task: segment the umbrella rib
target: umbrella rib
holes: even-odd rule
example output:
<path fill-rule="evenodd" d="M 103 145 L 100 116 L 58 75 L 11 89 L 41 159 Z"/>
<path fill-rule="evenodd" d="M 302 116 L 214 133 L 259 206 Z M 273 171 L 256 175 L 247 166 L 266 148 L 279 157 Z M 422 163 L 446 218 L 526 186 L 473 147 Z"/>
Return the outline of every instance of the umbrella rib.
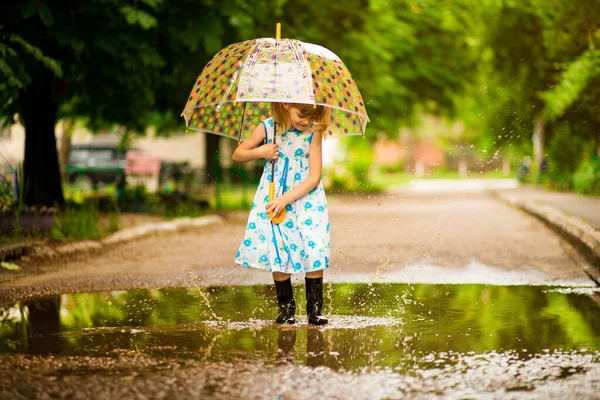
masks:
<path fill-rule="evenodd" d="M 277 88 L 276 90 L 277 71 L 276 73 L 278 58 L 278 41 L 276 38 L 275 43 L 275 56 L 274 69 L 273 88 L 273 92 L 276 93 Z"/>
<path fill-rule="evenodd" d="M 246 106 L 247 106 L 247 102 L 244 102 L 244 106 L 242 111 L 242 115 L 240 125 L 239 131 L 238 144 L 241 143 L 241 140 L 243 128 L 243 122 L 245 114 Z"/>
<path fill-rule="evenodd" d="M 313 84 L 310 66 L 305 56 L 304 57 L 304 52 L 300 51 L 301 46 L 295 41 L 290 42 L 290 47 L 295 58 L 297 63 L 298 70 L 299 68 L 304 79 L 310 77 L 310 85 L 307 85 L 305 81 L 302 81 L 302 85 L 305 87 L 303 88 L 314 105 L 315 103 Z"/>
<path fill-rule="evenodd" d="M 239 71 L 239 70 L 240 69 L 236 70 L 229 84 L 225 94 L 223 95 L 216 108 L 217 113 L 218 112 L 225 101 L 227 97 L 228 97 L 235 82 L 237 78 Z"/>
<path fill-rule="evenodd" d="M 247 59 L 243 66 L 243 72 L 246 72 L 248 70 L 252 70 L 258 59 L 263 47 L 265 47 L 266 43 L 266 40 L 257 40 L 257 42 L 254 46 L 250 51 L 251 56 L 247 58 Z"/>

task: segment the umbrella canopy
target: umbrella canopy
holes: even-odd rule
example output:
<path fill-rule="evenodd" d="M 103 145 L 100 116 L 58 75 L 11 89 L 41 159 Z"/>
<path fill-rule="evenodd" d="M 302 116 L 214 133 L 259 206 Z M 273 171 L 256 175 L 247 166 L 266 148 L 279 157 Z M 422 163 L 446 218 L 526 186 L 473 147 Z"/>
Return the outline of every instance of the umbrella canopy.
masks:
<path fill-rule="evenodd" d="M 324 47 L 291 39 L 260 38 L 231 45 L 220 51 L 206 66 L 195 83 L 182 114 L 189 129 L 216 134 L 240 140 L 248 136 L 261 121 L 270 116 L 270 102 L 297 103 L 323 105 L 332 109 L 330 126 L 324 135 L 333 137 L 364 134 L 368 118 L 362 97 L 350 73 L 339 57 Z"/>

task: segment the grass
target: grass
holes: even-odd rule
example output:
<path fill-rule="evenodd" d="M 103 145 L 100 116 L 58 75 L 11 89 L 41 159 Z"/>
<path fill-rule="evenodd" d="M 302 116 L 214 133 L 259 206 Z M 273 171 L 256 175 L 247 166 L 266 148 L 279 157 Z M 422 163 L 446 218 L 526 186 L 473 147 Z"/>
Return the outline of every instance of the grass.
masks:
<path fill-rule="evenodd" d="M 371 181 L 376 185 L 384 188 L 388 188 L 394 186 L 404 186 L 414 179 L 414 175 L 412 174 L 400 172 L 392 173 L 383 173 L 379 171 L 373 173 L 371 177 Z"/>
<path fill-rule="evenodd" d="M 221 184 L 216 187 L 214 196 L 210 196 L 209 204 L 212 209 L 232 211 L 237 210 L 250 210 L 253 199 L 258 186 L 257 184 Z"/>
<path fill-rule="evenodd" d="M 99 195 L 109 195 L 114 197 L 116 192 L 116 185 L 112 184 L 101 185 L 97 190 L 91 189 L 85 189 L 79 186 L 71 184 L 63 184 L 63 195 L 65 200 L 75 202 L 73 203 L 81 204 L 88 198 L 94 197 Z"/>
<path fill-rule="evenodd" d="M 449 179 L 456 180 L 463 179 L 460 175 L 458 171 L 436 170 L 417 178 L 411 173 L 399 172 L 388 174 L 378 171 L 372 174 L 372 183 L 383 188 L 388 188 L 394 186 L 407 186 L 412 180 L 419 179 L 427 180 L 434 179 Z M 507 177 L 504 175 L 503 171 L 499 170 L 498 171 L 476 172 L 469 172 L 467 179 L 502 179 L 511 178 L 511 176 Z"/>
<path fill-rule="evenodd" d="M 100 214 L 94 206 L 76 206 L 74 207 L 68 207 L 55 213 L 53 217 L 53 228 L 49 231 L 44 231 L 35 228 L 26 230 L 22 230 L 18 228 L 8 234 L 4 234 L 0 240 L 0 244 L 7 244 L 28 241 L 37 241 L 49 239 L 59 242 L 64 242 L 72 240 L 94 240 L 102 238 L 114 232 L 119 229 L 119 215 L 118 211 L 108 213 L 104 223 L 100 223 L 99 218 Z"/>
<path fill-rule="evenodd" d="M 54 220 L 54 226 L 50 234 L 50 238 L 61 241 L 67 239 L 99 239 L 107 235 L 99 225 L 98 220 L 98 211 L 93 207 L 83 207 L 81 208 L 69 208 L 63 211 L 56 212 Z"/>

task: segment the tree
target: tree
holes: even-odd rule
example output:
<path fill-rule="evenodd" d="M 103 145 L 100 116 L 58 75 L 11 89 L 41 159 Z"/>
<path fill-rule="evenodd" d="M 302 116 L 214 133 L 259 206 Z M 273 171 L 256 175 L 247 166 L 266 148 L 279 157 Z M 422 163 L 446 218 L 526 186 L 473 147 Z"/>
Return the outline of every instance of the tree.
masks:
<path fill-rule="evenodd" d="M 162 133 L 182 124 L 179 115 L 195 79 L 208 60 L 223 44 L 239 40 L 240 36 L 250 35 L 253 29 L 253 21 L 249 13 L 254 11 L 249 2 L 240 0 L 204 1 L 180 0 L 167 2 L 163 0 L 140 0 L 134 3 L 115 0 L 66 0 L 56 3 L 46 0 L 18 0 L 0 5 L 0 72 L 6 80 L 0 86 L 0 99 L 4 101 L 0 109 L 0 119 L 12 120 L 16 114 L 25 127 L 26 135 L 24 168 L 26 205 L 51 205 L 63 203 L 54 130 L 57 120 L 62 117 L 83 118 L 90 129 L 94 130 L 117 123 L 132 132 L 141 132 L 154 123 Z M 266 7 L 267 0 L 254 1 L 253 6 Z"/>
<path fill-rule="evenodd" d="M 588 117 L 598 91 L 593 90 L 596 75 L 593 58 L 595 43 L 598 39 L 598 22 L 600 11 L 595 0 L 578 0 L 573 2 L 530 0 L 519 2 L 504 0 L 499 2 L 489 0 L 472 10 L 480 22 L 476 36 L 481 38 L 480 68 L 469 93 L 471 99 L 457 99 L 464 105 L 461 116 L 479 137 L 481 146 L 499 149 L 512 147 L 519 153 L 529 153 L 532 147 L 531 132 L 537 146 L 535 150 L 538 167 L 545 153 L 545 142 L 552 140 L 552 131 L 569 118 L 579 126 L 573 132 L 584 133 L 580 126 L 586 123 L 591 129 L 594 119 Z M 568 113 L 575 110 L 577 115 Z"/>
<path fill-rule="evenodd" d="M 395 138 L 401 126 L 412 123 L 416 114 L 422 112 L 450 115 L 454 113 L 453 97 L 462 91 L 476 67 L 469 43 L 469 23 L 468 1 L 453 0 L 441 6 L 436 0 L 357 0 L 323 3 L 306 0 L 295 0 L 284 4 L 280 18 L 283 23 L 284 37 L 291 37 L 324 46 L 335 52 L 347 65 L 363 96 L 371 122 L 368 128 L 370 132 L 382 131 Z M 376 135 L 369 135 L 370 140 Z"/>

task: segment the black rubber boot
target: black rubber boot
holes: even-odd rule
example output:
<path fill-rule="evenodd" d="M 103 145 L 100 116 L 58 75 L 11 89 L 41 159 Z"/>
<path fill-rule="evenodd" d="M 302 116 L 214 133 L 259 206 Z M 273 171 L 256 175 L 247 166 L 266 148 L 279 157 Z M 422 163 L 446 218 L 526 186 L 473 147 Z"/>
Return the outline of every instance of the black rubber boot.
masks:
<path fill-rule="evenodd" d="M 288 279 L 284 281 L 275 281 L 275 285 L 277 297 L 277 301 L 279 309 L 279 313 L 277 317 L 275 322 L 279 324 L 286 323 L 291 324 L 295 324 L 295 301 L 293 296 L 293 292 L 291 283 L 291 279 Z"/>
<path fill-rule="evenodd" d="M 276 362 L 279 364 L 289 364 L 293 362 L 294 356 L 294 350 L 296 338 L 296 328 L 280 328 L 278 336 L 278 346 L 276 358 Z"/>
<path fill-rule="evenodd" d="M 328 320 L 321 315 L 321 312 L 323 304 L 323 278 L 305 278 L 306 286 L 307 315 L 309 324 L 318 325 L 324 325 L 328 323 Z"/>
<path fill-rule="evenodd" d="M 314 367 L 320 366 L 324 365 L 324 339 L 322 329 L 313 328 L 311 329 L 307 329 L 307 356 L 306 365 Z"/>

